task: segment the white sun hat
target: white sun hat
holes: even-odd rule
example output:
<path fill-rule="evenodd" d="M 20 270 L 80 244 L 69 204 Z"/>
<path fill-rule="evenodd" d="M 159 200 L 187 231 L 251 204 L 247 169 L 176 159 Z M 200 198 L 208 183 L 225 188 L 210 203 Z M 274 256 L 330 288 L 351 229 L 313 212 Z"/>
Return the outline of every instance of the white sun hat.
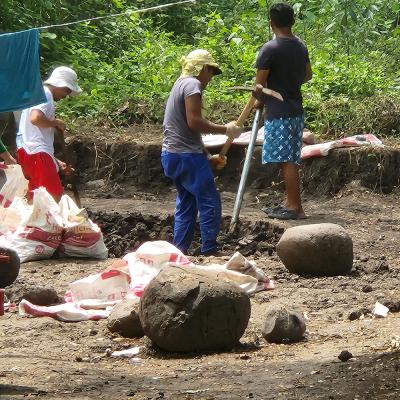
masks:
<path fill-rule="evenodd" d="M 71 96 L 77 95 L 83 91 L 79 86 L 77 82 L 77 75 L 75 71 L 68 67 L 62 66 L 54 69 L 50 76 L 44 83 L 57 87 L 67 87 L 72 91 Z"/>

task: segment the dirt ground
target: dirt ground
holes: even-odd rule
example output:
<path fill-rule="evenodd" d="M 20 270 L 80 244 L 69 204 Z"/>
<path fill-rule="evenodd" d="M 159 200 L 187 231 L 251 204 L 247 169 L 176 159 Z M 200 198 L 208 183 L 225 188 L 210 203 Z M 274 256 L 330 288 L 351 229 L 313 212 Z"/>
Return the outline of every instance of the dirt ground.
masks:
<path fill-rule="evenodd" d="M 252 316 L 240 346 L 228 353 L 193 354 L 185 355 L 165 353 L 151 347 L 147 339 L 128 340 L 109 334 L 105 321 L 68 324 L 48 318 L 24 318 L 15 313 L 8 313 L 0 319 L 0 399 L 39 397 L 49 399 L 183 399 L 187 400 L 242 399 L 400 399 L 400 352 L 393 344 L 396 335 L 400 336 L 400 292 L 399 288 L 400 258 L 400 211 L 397 190 L 387 194 L 379 194 L 360 186 L 359 181 L 351 181 L 338 190 L 334 196 L 324 197 L 305 195 L 305 207 L 309 217 L 306 221 L 285 223 L 268 220 L 260 210 L 262 204 L 278 201 L 279 192 L 251 187 L 246 196 L 243 209 L 241 231 L 231 238 L 223 232 L 220 239 L 225 249 L 233 251 L 238 247 L 276 282 L 276 290 L 259 293 L 252 298 Z M 118 182 L 119 190 L 111 196 L 99 195 L 99 188 L 87 191 L 83 203 L 102 226 L 113 256 L 117 256 L 135 247 L 154 231 L 168 239 L 174 205 L 174 189 L 168 188 L 161 193 L 130 187 Z M 288 273 L 276 255 L 275 246 L 284 229 L 294 224 L 333 222 L 344 226 L 353 237 L 355 253 L 354 269 L 349 275 L 326 278 L 306 278 Z M 23 264 L 20 279 L 42 285 L 51 285 L 62 295 L 71 281 L 102 270 L 112 263 L 110 259 L 102 262 L 82 260 L 52 260 Z M 276 345 L 266 343 L 260 334 L 266 310 L 279 304 L 304 312 L 308 319 L 306 339 L 300 343 Z M 376 300 L 386 304 L 392 311 L 386 319 L 376 319 L 368 314 L 357 320 L 350 320 L 349 315 L 365 308 L 372 310 Z M 134 346 L 143 346 L 138 361 L 133 364 L 126 360 L 118 360 L 108 357 L 108 349 L 119 350 Z M 226 230 L 235 194 L 225 190 L 223 197 Z M 339 361 L 338 356 L 342 350 L 349 350 L 355 357 L 347 362 Z M 199 258 L 202 263 L 225 260 Z"/>

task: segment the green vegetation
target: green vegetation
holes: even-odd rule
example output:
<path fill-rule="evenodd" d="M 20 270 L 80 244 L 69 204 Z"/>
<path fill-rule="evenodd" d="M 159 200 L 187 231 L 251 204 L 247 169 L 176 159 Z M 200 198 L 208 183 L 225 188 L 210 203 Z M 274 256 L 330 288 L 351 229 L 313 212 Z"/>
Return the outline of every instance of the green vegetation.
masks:
<path fill-rule="evenodd" d="M 73 66 L 78 72 L 85 94 L 62 104 L 60 110 L 70 121 L 78 119 L 88 123 L 99 123 L 109 125 L 123 125 L 135 122 L 161 122 L 165 102 L 172 84 L 180 72 L 179 58 L 192 49 L 200 47 L 210 50 L 221 64 L 225 74 L 215 79 L 207 91 L 206 103 L 208 115 L 219 120 L 226 120 L 237 115 L 245 100 L 245 96 L 227 92 L 225 88 L 237 84 L 251 84 L 254 77 L 254 63 L 257 51 L 270 36 L 267 18 L 267 7 L 274 2 L 263 0 L 216 0 L 212 2 L 200 1 L 195 5 L 178 6 L 154 13 L 128 16 L 42 31 L 42 66 L 44 74 L 56 65 L 65 64 Z M 308 45 L 314 69 L 314 78 L 304 89 L 307 124 L 312 129 L 320 133 L 332 135 L 370 131 L 383 135 L 400 135 L 400 2 L 396 0 L 304 0 L 288 2 L 294 5 L 297 15 L 295 31 Z M 169 1 L 142 0 L 2 0 L 0 4 L 0 31 L 12 31 L 132 10 L 167 3 Z"/>

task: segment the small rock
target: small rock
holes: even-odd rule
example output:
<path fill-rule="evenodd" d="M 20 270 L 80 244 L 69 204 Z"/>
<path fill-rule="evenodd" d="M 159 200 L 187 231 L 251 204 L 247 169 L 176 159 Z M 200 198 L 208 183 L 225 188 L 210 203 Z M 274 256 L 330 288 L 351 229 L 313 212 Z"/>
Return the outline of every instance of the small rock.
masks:
<path fill-rule="evenodd" d="M 105 352 L 105 354 L 107 357 L 111 357 L 111 356 L 113 352 L 111 348 L 107 348 Z"/>
<path fill-rule="evenodd" d="M 143 336 L 144 334 L 138 313 L 139 309 L 139 299 L 126 299 L 114 307 L 108 319 L 108 328 L 112 333 L 117 333 L 126 338 L 138 338 Z"/>
<path fill-rule="evenodd" d="M 98 180 L 95 180 L 87 182 L 86 181 L 86 185 L 85 183 L 86 188 L 91 189 L 98 189 L 105 186 L 105 180 L 101 179 Z"/>
<path fill-rule="evenodd" d="M 379 261 L 376 265 L 373 272 L 378 273 L 386 272 L 390 272 L 390 267 L 387 261 L 385 260 L 381 261 Z"/>
<path fill-rule="evenodd" d="M 306 328 L 306 323 L 301 313 L 294 311 L 286 310 L 288 309 L 282 307 L 280 308 L 274 308 L 267 311 L 266 319 L 262 334 L 267 341 L 271 343 L 281 343 L 285 341 L 299 341 L 303 339 Z"/>
<path fill-rule="evenodd" d="M 98 331 L 94 329 L 89 329 L 89 334 L 90 336 L 94 336 L 98 334 Z"/>
<path fill-rule="evenodd" d="M 338 357 L 340 361 L 345 362 L 346 362 L 352 358 L 353 358 L 353 356 L 349 351 L 345 350 L 340 353 Z"/>
<path fill-rule="evenodd" d="M 361 316 L 366 314 L 370 314 L 370 310 L 368 308 L 364 307 L 357 310 L 353 310 L 349 315 L 348 318 L 350 321 L 354 321 L 360 319 Z"/>
<path fill-rule="evenodd" d="M 395 313 L 400 312 L 400 300 L 393 300 L 385 299 L 381 301 L 382 304 L 388 308 L 390 312 Z"/>
<path fill-rule="evenodd" d="M 362 292 L 367 293 L 372 292 L 374 290 L 371 285 L 365 285 L 364 287 L 363 285 Z"/>
<path fill-rule="evenodd" d="M 18 304 L 23 298 L 35 305 L 44 306 L 48 306 L 60 303 L 60 299 L 56 291 L 52 287 L 38 286 L 35 284 L 19 280 L 12 285 L 6 288 L 6 295 L 9 300 L 14 303 Z"/>

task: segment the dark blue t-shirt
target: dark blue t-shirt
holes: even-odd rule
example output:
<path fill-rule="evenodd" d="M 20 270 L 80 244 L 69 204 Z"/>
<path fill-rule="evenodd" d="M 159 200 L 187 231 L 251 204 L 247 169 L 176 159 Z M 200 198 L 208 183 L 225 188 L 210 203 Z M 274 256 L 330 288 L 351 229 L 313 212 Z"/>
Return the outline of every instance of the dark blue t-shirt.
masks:
<path fill-rule="evenodd" d="M 256 69 L 269 70 L 269 75 L 267 81 L 267 87 L 280 93 L 285 101 L 282 102 L 268 95 L 265 103 L 266 109 L 265 118 L 270 120 L 276 118 L 296 117 L 303 114 L 301 87 L 304 81 L 306 70 L 306 64 L 310 62 L 307 47 L 298 37 L 284 38 L 279 37 L 268 42 L 263 46 L 259 53 L 256 64 Z"/>

